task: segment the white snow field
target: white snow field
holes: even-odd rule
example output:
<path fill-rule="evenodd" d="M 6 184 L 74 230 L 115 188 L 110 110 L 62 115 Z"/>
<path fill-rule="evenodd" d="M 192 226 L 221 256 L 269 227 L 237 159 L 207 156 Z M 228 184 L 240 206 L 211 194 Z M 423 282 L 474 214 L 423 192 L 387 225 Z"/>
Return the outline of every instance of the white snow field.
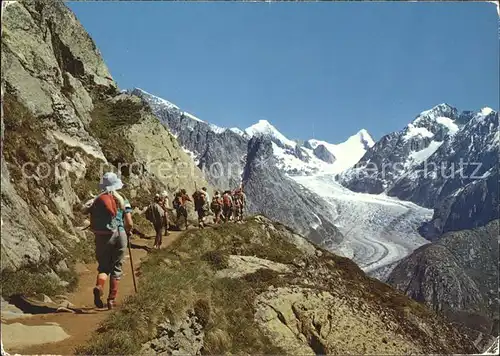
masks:
<path fill-rule="evenodd" d="M 430 242 L 419 235 L 417 228 L 432 217 L 433 211 L 414 204 L 383 195 L 375 195 L 353 192 L 345 188 L 336 182 L 332 174 L 320 174 L 313 176 L 291 177 L 305 188 L 321 196 L 330 204 L 335 217 L 333 222 L 341 231 L 345 237 L 344 241 L 338 246 L 332 247 L 333 251 L 353 260 L 367 273 L 384 270 L 383 276 L 377 275 L 381 279 L 391 270 L 383 267 L 394 266 L 395 262 L 407 256 L 417 248 Z M 313 227 L 315 222 L 310 222 Z"/>

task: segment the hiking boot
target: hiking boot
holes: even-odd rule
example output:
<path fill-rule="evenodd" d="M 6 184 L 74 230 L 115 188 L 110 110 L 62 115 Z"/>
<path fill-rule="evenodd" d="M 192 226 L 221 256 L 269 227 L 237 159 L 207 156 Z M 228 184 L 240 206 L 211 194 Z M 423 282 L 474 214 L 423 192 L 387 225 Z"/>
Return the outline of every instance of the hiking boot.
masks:
<path fill-rule="evenodd" d="M 107 304 L 107 306 L 109 310 L 113 309 L 116 305 L 115 300 L 117 295 L 118 289 L 118 279 L 112 277 L 110 280 L 110 286 Z"/>
<path fill-rule="evenodd" d="M 115 299 L 108 299 L 107 304 L 108 311 L 109 310 L 113 310 L 112 309 L 116 308 L 117 305 Z"/>
<path fill-rule="evenodd" d="M 95 306 L 100 309 L 105 307 L 104 306 L 102 299 L 104 293 L 102 287 L 98 286 L 95 286 L 93 290 L 94 302 Z"/>
<path fill-rule="evenodd" d="M 95 306 L 98 308 L 104 308 L 104 306 L 103 302 L 101 298 L 103 297 L 104 291 L 103 291 L 106 280 L 106 276 L 102 274 L 98 274 L 97 277 L 96 281 L 96 285 L 93 290 L 94 302 Z"/>

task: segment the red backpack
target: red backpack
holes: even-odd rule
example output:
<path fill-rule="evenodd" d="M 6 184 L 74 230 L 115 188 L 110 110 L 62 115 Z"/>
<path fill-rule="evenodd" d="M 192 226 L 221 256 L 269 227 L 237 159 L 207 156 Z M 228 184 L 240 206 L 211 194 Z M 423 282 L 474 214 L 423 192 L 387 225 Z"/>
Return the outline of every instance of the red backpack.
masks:
<path fill-rule="evenodd" d="M 116 219 L 118 211 L 117 205 L 115 199 L 111 193 L 103 193 L 96 198 L 90 208 L 90 215 L 91 229 L 96 233 L 102 233 L 107 234 L 116 230 L 118 226 L 118 223 Z"/>

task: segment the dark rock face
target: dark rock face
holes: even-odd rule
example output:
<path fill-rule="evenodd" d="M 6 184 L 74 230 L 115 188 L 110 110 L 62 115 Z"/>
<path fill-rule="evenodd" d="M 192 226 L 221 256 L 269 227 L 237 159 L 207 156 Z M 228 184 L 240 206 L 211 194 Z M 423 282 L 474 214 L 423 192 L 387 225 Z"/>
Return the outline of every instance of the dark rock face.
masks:
<path fill-rule="evenodd" d="M 264 137 L 254 137 L 249 142 L 247 160 L 243 175 L 243 184 L 248 198 L 248 210 L 253 213 L 260 213 L 285 224 L 293 228 L 313 241 L 326 247 L 339 243 L 342 239 L 342 235 L 334 225 L 328 221 L 333 221 L 333 217 L 329 216 L 329 209 L 321 198 L 310 192 L 304 193 L 304 188 L 286 176 L 276 165 L 271 142 Z M 311 228 L 313 224 L 317 228 Z"/>
<path fill-rule="evenodd" d="M 402 260 L 391 273 L 387 282 L 391 285 L 403 291 L 409 296 L 418 301 L 425 303 L 437 312 L 442 313 L 457 324 L 474 339 L 483 340 L 486 344 L 490 339 L 490 335 L 496 337 L 498 333 L 498 311 L 499 301 L 498 296 L 499 220 L 497 219 L 483 227 L 447 233 L 434 243 L 419 248 L 411 255 Z"/>
<path fill-rule="evenodd" d="M 324 145 L 320 144 L 313 151 L 314 155 L 325 162 L 330 163 L 334 163 L 336 159 L 335 158 L 335 157 Z"/>
<path fill-rule="evenodd" d="M 345 172 L 339 177 L 342 184 L 353 191 L 377 194 L 390 189 L 396 180 L 402 176 L 423 157 L 430 155 L 440 144 L 448 139 L 460 125 L 468 119 L 467 115 L 459 115 L 457 110 L 446 104 L 442 104 L 422 113 L 411 123 L 402 130 L 386 135 L 367 151 L 355 167 Z M 420 151 L 420 156 L 415 154 Z"/>
<path fill-rule="evenodd" d="M 433 241 L 446 232 L 467 229 L 482 226 L 499 217 L 498 184 L 499 180 L 498 167 L 493 167 L 487 172 L 488 176 L 486 178 L 473 181 L 468 184 L 463 188 L 458 189 L 455 193 L 445 198 L 436 205 L 433 218 L 432 220 L 424 224 L 420 229 L 420 233 L 426 238 Z"/>
<path fill-rule="evenodd" d="M 438 203 L 457 190 L 469 184 L 483 179 L 489 170 L 498 165 L 499 146 L 498 135 L 499 118 L 497 112 L 492 112 L 487 115 L 477 114 L 454 136 L 446 141 L 424 162 L 410 170 L 393 185 L 387 194 L 405 200 L 409 200 L 426 207 L 434 207 Z"/>

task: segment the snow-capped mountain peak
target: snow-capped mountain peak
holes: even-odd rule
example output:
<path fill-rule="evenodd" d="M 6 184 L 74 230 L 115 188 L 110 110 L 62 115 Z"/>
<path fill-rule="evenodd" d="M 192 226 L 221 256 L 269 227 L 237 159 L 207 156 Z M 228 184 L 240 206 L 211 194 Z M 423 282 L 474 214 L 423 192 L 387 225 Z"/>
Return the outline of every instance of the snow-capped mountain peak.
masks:
<path fill-rule="evenodd" d="M 364 142 L 366 147 L 368 148 L 372 147 L 375 143 L 375 142 L 371 136 L 366 129 L 361 129 L 355 136 L 359 137 L 360 141 Z"/>
<path fill-rule="evenodd" d="M 452 117 L 456 117 L 458 113 L 457 109 L 446 103 L 441 103 L 428 110 L 426 110 L 422 112 L 417 116 L 416 120 L 420 119 L 421 118 L 436 119 L 438 117 L 447 117 L 451 118 Z"/>
<path fill-rule="evenodd" d="M 480 112 L 481 115 L 487 116 L 496 111 L 494 111 L 494 110 L 488 107 L 485 107 L 481 109 Z"/>
<path fill-rule="evenodd" d="M 287 138 L 280 132 L 267 120 L 261 119 L 255 124 L 245 129 L 245 133 L 250 137 L 257 136 L 265 136 L 269 137 L 275 141 L 279 141 L 274 143 L 280 143 L 284 146 L 288 146 L 292 148 L 296 147 L 297 143 Z"/>
<path fill-rule="evenodd" d="M 417 139 L 431 139 L 437 141 L 442 142 L 446 135 L 454 136 L 460 129 L 459 123 L 460 119 L 460 114 L 457 109 L 445 103 L 436 106 L 431 109 L 422 112 L 410 123 L 402 131 L 404 140 L 407 141 Z"/>

